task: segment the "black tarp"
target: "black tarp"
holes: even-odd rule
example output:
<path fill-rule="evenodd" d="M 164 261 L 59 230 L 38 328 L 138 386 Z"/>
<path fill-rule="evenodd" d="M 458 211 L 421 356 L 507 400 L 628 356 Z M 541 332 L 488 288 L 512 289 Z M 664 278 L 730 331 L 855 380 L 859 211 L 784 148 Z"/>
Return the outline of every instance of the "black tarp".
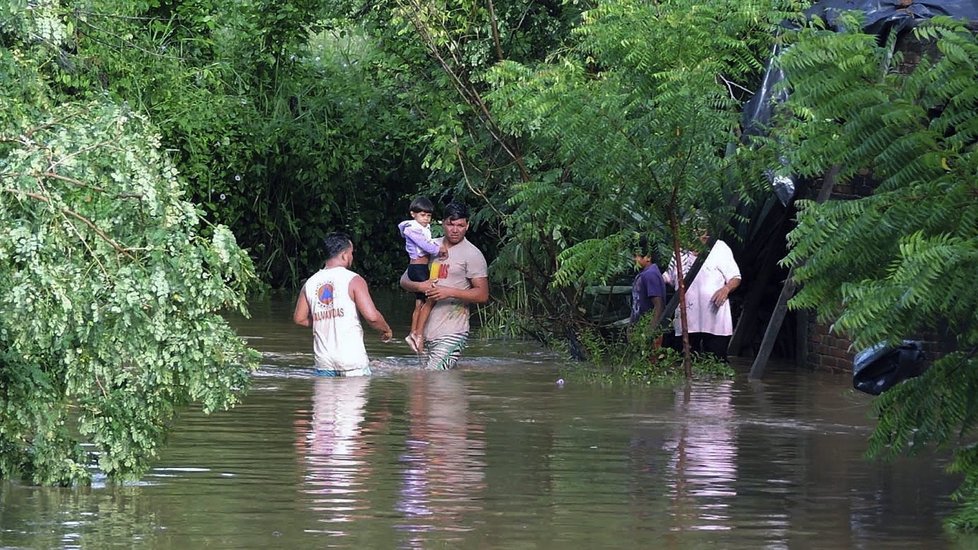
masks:
<path fill-rule="evenodd" d="M 925 370 L 927 365 L 921 342 L 910 340 L 904 340 L 899 346 L 891 346 L 881 343 L 866 349 L 856 354 L 853 363 L 853 387 L 858 390 L 873 395 L 878 395 L 904 380 L 918 376 Z"/>
<path fill-rule="evenodd" d="M 840 30 L 837 25 L 838 13 L 845 11 L 862 11 L 865 15 L 863 31 L 871 34 L 884 35 L 895 30 L 899 32 L 913 27 L 916 21 L 928 19 L 938 16 L 944 16 L 971 21 L 978 19 L 978 1 L 926 1 L 892 0 L 885 1 L 875 0 L 852 1 L 836 0 L 823 0 L 814 4 L 806 13 L 819 16 L 829 24 L 830 28 Z"/>

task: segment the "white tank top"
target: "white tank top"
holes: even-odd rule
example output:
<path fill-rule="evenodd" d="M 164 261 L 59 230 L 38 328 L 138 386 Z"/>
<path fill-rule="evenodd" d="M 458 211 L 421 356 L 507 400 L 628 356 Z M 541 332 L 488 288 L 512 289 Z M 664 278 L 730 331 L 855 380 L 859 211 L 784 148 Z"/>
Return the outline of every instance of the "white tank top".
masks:
<path fill-rule="evenodd" d="M 313 322 L 314 350 L 316 368 L 320 370 L 334 370 L 343 372 L 367 367 L 369 362 L 363 341 L 363 333 L 355 303 L 350 294 L 350 283 L 357 274 L 343 267 L 322 268 L 305 283 L 304 292 L 309 304 Z"/>

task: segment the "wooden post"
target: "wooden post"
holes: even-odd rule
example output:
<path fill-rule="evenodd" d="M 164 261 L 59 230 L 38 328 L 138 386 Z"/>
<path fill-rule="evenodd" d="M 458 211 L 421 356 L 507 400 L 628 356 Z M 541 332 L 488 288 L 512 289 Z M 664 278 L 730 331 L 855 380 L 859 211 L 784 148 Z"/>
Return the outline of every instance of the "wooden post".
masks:
<path fill-rule="evenodd" d="M 796 289 L 796 283 L 793 278 L 794 266 L 791 266 L 770 321 L 764 335 L 761 346 L 750 370 L 749 379 L 760 379 L 762 376 L 787 311 L 787 302 L 793 296 Z M 818 203 L 825 202 L 830 197 L 839 170 L 838 166 L 833 166 L 824 176 L 822 186 L 816 199 Z"/>
<path fill-rule="evenodd" d="M 760 349 L 754 361 L 749 375 L 749 379 L 757 379 L 762 376 L 787 311 L 787 302 L 793 296 L 796 286 L 793 276 L 794 268 L 789 269 L 788 276 L 780 293 L 777 304 L 765 332 Z"/>

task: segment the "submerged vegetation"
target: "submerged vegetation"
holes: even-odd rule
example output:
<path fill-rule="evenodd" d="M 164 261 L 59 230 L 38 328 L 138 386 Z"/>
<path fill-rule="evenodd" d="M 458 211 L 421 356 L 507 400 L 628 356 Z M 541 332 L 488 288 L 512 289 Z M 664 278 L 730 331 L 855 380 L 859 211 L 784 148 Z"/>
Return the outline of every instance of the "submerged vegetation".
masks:
<path fill-rule="evenodd" d="M 617 338 L 610 338 L 595 331 L 585 329 L 580 336 L 579 343 L 590 360 L 586 363 L 569 363 L 562 368 L 565 378 L 604 383 L 648 384 L 661 385 L 679 384 L 689 381 L 683 355 L 671 347 L 651 348 L 648 343 L 657 337 L 646 323 L 640 323 Z M 693 354 L 690 364 L 693 380 L 733 379 L 734 372 L 729 363 L 720 360 L 709 354 Z"/>
<path fill-rule="evenodd" d="M 877 400 L 880 419 L 870 450 L 882 456 L 935 444 L 957 449 L 952 468 L 964 474 L 955 528 L 978 529 L 978 451 L 968 443 L 974 435 L 978 296 L 972 289 L 978 227 L 975 148 L 978 45 L 966 25 L 940 18 L 918 26 L 912 60 L 898 32 L 881 41 L 857 31 L 836 32 L 801 16 L 807 2 L 760 0 L 538 2 L 382 0 L 377 2 L 238 0 L 13 0 L 0 7 L 0 350 L 0 476 L 63 484 L 85 479 L 93 462 L 114 477 L 139 476 L 161 444 L 178 408 L 195 402 L 212 411 L 235 403 L 256 357 L 226 326 L 218 312 L 243 308 L 245 295 L 262 287 L 293 287 L 322 261 L 316 243 L 332 229 L 354 234 L 360 270 L 374 285 L 395 284 L 403 264 L 394 226 L 414 194 L 465 201 L 474 209 L 472 239 L 492 258 L 493 304 L 482 312 L 496 330 L 537 339 L 590 359 L 580 376 L 648 383 L 673 381 L 684 358 L 667 349 L 649 355 L 650 328 L 616 333 L 594 318 L 588 289 L 627 282 L 633 268 L 629 242 L 640 232 L 657 241 L 660 267 L 694 238 L 684 220 L 702 214 L 719 237 L 747 224 L 742 205 L 771 204 L 765 169 L 776 164 L 810 182 L 833 170 L 843 183 L 860 177 L 876 182 L 870 197 L 819 204 L 801 199 L 787 259 L 801 287 L 793 307 L 810 309 L 860 346 L 924 334 L 944 343 L 943 354 L 924 375 L 894 388 Z M 761 80 L 766 59 L 780 45 L 789 99 L 771 123 L 769 139 L 742 140 L 741 111 Z M 731 376 L 727 367 L 697 357 L 695 376 Z M 845 29 L 860 29 L 861 21 L 844 16 Z M 95 456 L 81 451 L 80 440 L 95 444 Z"/>

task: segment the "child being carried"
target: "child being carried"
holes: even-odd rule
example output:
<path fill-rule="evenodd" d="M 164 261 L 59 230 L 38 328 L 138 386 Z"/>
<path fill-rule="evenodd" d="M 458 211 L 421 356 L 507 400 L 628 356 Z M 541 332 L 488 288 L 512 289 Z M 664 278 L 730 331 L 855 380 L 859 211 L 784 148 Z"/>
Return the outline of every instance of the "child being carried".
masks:
<path fill-rule="evenodd" d="M 432 202 L 425 197 L 416 197 L 409 206 L 411 219 L 398 223 L 398 228 L 405 241 L 405 248 L 409 256 L 408 276 L 411 281 L 421 282 L 429 280 L 429 261 L 433 256 L 442 257 L 447 256 L 447 246 L 432 241 L 430 225 L 434 207 Z M 423 332 L 434 301 L 427 298 L 424 293 L 416 293 L 415 306 L 412 315 L 411 330 L 405 340 L 415 353 L 421 353 L 424 347 Z"/>

